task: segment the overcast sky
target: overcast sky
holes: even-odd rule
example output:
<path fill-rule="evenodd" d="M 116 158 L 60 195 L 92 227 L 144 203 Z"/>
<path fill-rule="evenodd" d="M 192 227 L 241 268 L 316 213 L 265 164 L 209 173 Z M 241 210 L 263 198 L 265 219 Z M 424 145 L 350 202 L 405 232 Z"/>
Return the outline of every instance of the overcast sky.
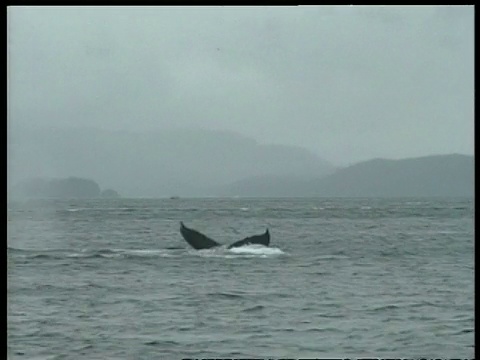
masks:
<path fill-rule="evenodd" d="M 253 138 L 262 143 L 290 144 L 304 146 L 337 166 L 377 157 L 399 158 L 448 153 L 473 154 L 474 134 L 474 7 L 365 7 L 361 6 L 315 7 L 129 7 L 8 7 L 8 49 L 9 123 L 30 126 L 92 126 L 104 129 L 141 131 L 174 127 L 231 130 Z"/>

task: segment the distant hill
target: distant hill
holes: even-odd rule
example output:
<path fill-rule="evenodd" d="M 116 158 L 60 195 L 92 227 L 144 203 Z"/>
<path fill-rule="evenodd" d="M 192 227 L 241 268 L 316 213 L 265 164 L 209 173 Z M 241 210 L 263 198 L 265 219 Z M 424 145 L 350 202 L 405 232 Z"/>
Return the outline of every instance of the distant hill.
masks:
<path fill-rule="evenodd" d="M 36 178 L 25 180 L 13 186 L 9 194 L 13 198 L 40 198 L 44 199 L 48 198 L 61 199 L 77 199 L 81 198 L 88 199 L 101 197 L 110 198 L 115 198 L 120 196 L 116 191 L 109 189 L 102 191 L 97 183 L 93 180 L 75 177 L 68 177 L 70 178 L 53 179 Z"/>
<path fill-rule="evenodd" d="M 301 179 L 288 179 L 276 177 L 265 178 L 250 178 L 235 182 L 223 190 L 223 194 L 246 196 L 310 196 L 333 197 L 420 197 L 443 196 L 474 196 L 474 156 L 452 154 L 450 155 L 438 155 L 398 160 L 376 159 L 359 163 L 339 170 L 332 174 L 323 178 L 313 180 Z"/>
<path fill-rule="evenodd" d="M 125 196 L 134 197 L 205 196 L 214 195 L 219 188 L 242 178 L 257 176 L 293 176 L 320 177 L 331 173 L 335 170 L 334 166 L 305 149 L 291 146 L 258 144 L 255 140 L 230 132 L 199 130 L 170 130 L 139 133 L 118 131 L 109 131 L 87 128 L 58 128 L 16 129 L 12 126 L 9 132 L 8 157 L 10 182 L 15 183 L 22 179 L 34 177 L 65 177 L 73 175 L 91 178 L 103 184 L 107 184 L 120 192 Z"/>
<path fill-rule="evenodd" d="M 217 192 L 217 195 L 222 196 L 264 197 L 300 197 L 308 195 L 308 188 L 311 187 L 311 177 L 285 176 L 266 175 L 246 178 L 236 181 L 224 187 Z"/>
<path fill-rule="evenodd" d="M 120 195 L 115 190 L 111 189 L 106 189 L 102 191 L 101 190 L 100 197 L 105 198 L 120 198 Z"/>
<path fill-rule="evenodd" d="M 472 196 L 474 189 L 474 160 L 473 156 L 454 154 L 450 155 L 440 155 L 398 160 L 376 159 L 364 162 L 339 170 L 334 174 L 318 181 L 313 189 L 317 195 L 338 196 L 367 196 L 392 197 L 415 196 Z"/>

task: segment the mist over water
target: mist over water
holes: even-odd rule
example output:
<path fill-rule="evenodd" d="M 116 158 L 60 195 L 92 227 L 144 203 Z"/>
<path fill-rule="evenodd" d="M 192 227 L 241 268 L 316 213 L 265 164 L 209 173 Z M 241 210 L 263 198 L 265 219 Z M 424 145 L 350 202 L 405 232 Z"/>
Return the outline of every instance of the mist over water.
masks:
<path fill-rule="evenodd" d="M 86 128 L 119 132 L 119 139 L 110 139 L 109 144 L 122 143 L 122 131 L 155 133 L 173 128 L 229 131 L 262 143 L 301 146 L 339 167 L 378 157 L 398 159 L 444 153 L 472 154 L 474 147 L 474 6 L 385 6 L 199 7 L 106 7 L 70 6 L 44 7 L 12 6 L 7 8 L 8 34 L 8 107 L 9 135 L 15 143 L 33 129 L 48 129 L 58 144 L 62 142 L 61 128 L 76 129 L 75 137 L 66 144 L 75 149 Z M 70 161 L 62 152 L 50 152 L 48 142 L 40 149 L 26 142 L 19 154 L 32 169 L 28 175 L 48 172 L 45 176 L 64 176 Z M 138 168 L 129 156 L 120 156 L 107 152 L 108 162 L 125 163 L 128 169 Z M 92 160 L 98 153 L 95 142 L 79 153 Z M 146 154 L 156 153 L 156 146 L 143 142 L 136 151 Z M 18 165 L 20 173 L 27 171 Z"/>
<path fill-rule="evenodd" d="M 41 201 L 9 204 L 7 228 L 8 310 L 8 355 L 10 359 L 32 358 L 75 359 L 82 356 L 91 359 L 211 357 L 348 357 L 474 357 L 473 199 L 413 198 L 401 199 L 132 199 Z M 179 233 L 179 221 L 225 244 L 265 231 L 268 226 L 271 236 L 271 247 L 251 246 L 228 250 L 224 247 L 197 252 L 188 246 Z"/>

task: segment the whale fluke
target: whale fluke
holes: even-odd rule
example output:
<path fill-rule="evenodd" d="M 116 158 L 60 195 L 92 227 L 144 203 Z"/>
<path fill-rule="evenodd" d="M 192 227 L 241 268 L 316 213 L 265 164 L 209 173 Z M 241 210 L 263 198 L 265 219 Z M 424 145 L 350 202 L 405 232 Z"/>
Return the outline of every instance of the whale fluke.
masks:
<path fill-rule="evenodd" d="M 180 232 L 185 240 L 194 248 L 198 250 L 205 249 L 209 249 L 221 245 L 212 239 L 195 230 L 186 227 L 182 221 L 181 223 Z"/>
<path fill-rule="evenodd" d="M 180 231 L 183 237 L 189 245 L 191 245 L 195 250 L 209 249 L 214 247 L 221 246 L 218 242 L 193 229 L 186 227 L 183 222 L 180 222 Z M 270 236 L 268 228 L 267 228 L 265 233 L 248 237 L 242 240 L 240 240 L 228 246 L 228 249 L 254 244 L 269 246 L 270 240 Z"/>
<path fill-rule="evenodd" d="M 248 245 L 257 244 L 269 247 L 270 237 L 270 235 L 268 229 L 265 230 L 267 231 L 263 234 L 251 236 L 244 239 L 236 242 L 227 247 L 229 248 L 227 249 Z"/>

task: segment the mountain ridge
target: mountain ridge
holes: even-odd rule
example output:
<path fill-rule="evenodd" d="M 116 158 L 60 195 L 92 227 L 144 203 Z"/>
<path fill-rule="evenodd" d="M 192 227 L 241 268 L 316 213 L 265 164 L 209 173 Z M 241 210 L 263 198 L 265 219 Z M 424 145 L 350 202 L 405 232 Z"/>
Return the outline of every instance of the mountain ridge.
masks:
<path fill-rule="evenodd" d="M 330 163 L 304 148 L 284 145 L 261 144 L 253 139 L 233 132 L 223 131 L 172 129 L 146 132 L 113 131 L 90 128 L 80 128 L 76 129 L 56 127 L 55 128 L 11 129 L 9 139 L 9 177 L 11 184 L 23 179 L 35 177 L 65 177 L 74 176 L 94 179 L 98 182 L 108 184 L 127 197 L 163 197 L 178 194 L 182 196 L 207 196 L 214 195 L 215 189 L 247 176 L 282 175 L 300 174 L 309 177 L 320 177 L 334 171 L 335 167 Z"/>
<path fill-rule="evenodd" d="M 437 196 L 473 196 L 474 184 L 474 157 L 470 155 L 456 154 L 443 154 L 441 155 L 431 155 L 394 160 L 390 159 L 377 158 L 353 164 L 349 166 L 337 169 L 334 173 L 321 178 L 313 179 L 289 179 L 272 177 L 268 178 L 245 178 L 231 184 L 221 193 L 242 196 L 308 196 L 331 197 L 382 197 Z"/>

